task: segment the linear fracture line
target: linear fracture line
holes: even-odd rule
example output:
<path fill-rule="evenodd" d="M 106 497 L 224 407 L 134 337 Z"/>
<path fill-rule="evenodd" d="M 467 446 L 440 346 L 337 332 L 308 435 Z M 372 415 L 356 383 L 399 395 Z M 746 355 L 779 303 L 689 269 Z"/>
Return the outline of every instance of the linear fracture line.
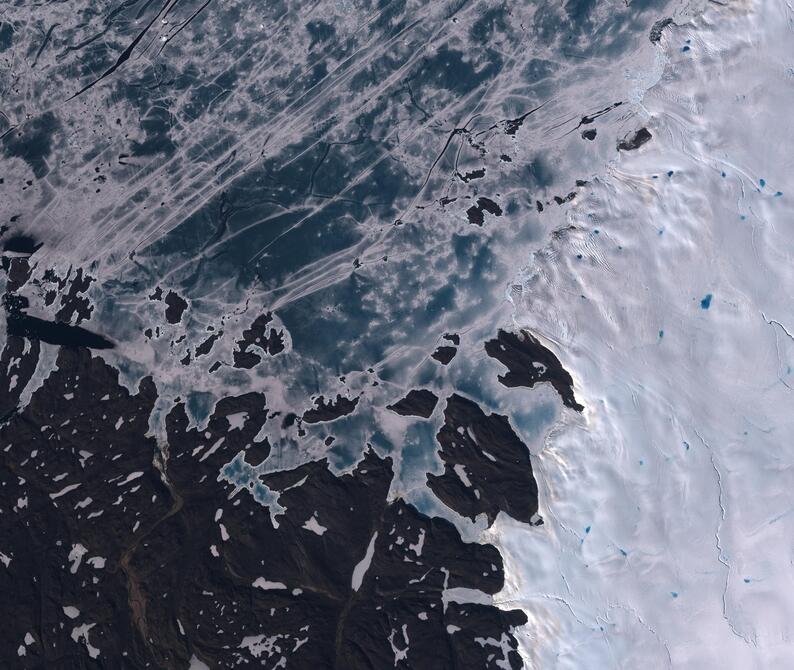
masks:
<path fill-rule="evenodd" d="M 723 617 L 735 636 L 743 640 L 746 644 L 752 643 L 747 637 L 739 632 L 729 618 L 727 608 L 727 593 L 731 571 L 731 567 L 727 559 L 722 543 L 721 530 L 726 518 L 726 509 L 724 501 L 724 492 L 721 472 L 717 464 L 712 448 L 696 429 L 695 432 L 696 435 L 709 454 L 710 462 L 714 471 L 718 488 L 718 500 L 720 508 L 720 519 L 715 530 L 715 540 L 718 561 L 726 568 L 725 583 L 722 596 L 722 610 Z"/>

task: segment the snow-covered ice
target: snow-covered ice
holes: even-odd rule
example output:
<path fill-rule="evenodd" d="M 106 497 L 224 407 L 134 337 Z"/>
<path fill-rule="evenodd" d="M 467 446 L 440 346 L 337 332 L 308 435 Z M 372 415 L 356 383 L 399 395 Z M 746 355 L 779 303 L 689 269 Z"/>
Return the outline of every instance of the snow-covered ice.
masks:
<path fill-rule="evenodd" d="M 588 197 L 568 213 L 571 230 L 534 255 L 522 272 L 520 293 L 513 292 L 516 322 L 543 336 L 575 379 L 577 396 L 587 408 L 583 417 L 567 412 L 548 436 L 535 462 L 545 526 L 530 529 L 501 516 L 488 536 L 504 550 L 509 581 L 497 601 L 527 609 L 531 622 L 519 633 L 529 668 L 794 668 L 794 607 L 791 538 L 794 533 L 794 419 L 791 412 L 794 353 L 792 154 L 794 91 L 793 8 L 786 2 L 763 0 L 712 6 L 690 23 L 665 29 L 661 43 L 669 60 L 663 75 L 636 107 L 637 118 L 652 132 L 653 141 L 608 163 L 593 184 Z"/>

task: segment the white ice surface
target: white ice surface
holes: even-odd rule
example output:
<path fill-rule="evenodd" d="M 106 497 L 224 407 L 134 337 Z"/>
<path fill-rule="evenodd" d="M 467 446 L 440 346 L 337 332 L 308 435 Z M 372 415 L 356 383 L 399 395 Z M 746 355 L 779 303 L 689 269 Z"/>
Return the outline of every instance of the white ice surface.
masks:
<path fill-rule="evenodd" d="M 302 528 L 310 531 L 320 536 L 321 536 L 327 531 L 326 527 L 321 525 L 317 519 L 316 514 L 312 516 L 303 524 Z"/>
<path fill-rule="evenodd" d="M 376 531 L 372 537 L 368 545 L 365 555 L 359 563 L 355 567 L 352 576 L 351 587 L 354 591 L 358 591 L 363 581 L 365 575 L 371 563 L 374 553 L 375 544 L 378 534 Z"/>
<path fill-rule="evenodd" d="M 190 664 L 188 670 L 210 670 L 209 666 L 203 662 L 194 655 L 192 655 L 189 661 Z"/>
<path fill-rule="evenodd" d="M 79 609 L 73 606 L 63 606 L 63 611 L 65 615 L 71 619 L 74 619 L 78 617 L 80 613 Z"/>
<path fill-rule="evenodd" d="M 638 123 L 648 126 L 654 139 L 638 151 L 620 154 L 592 185 L 591 195 L 568 213 L 576 228 L 533 256 L 512 294 L 518 322 L 541 335 L 574 376 L 577 397 L 587 408 L 583 417 L 566 412 L 534 461 L 545 525 L 532 529 L 501 516 L 488 536 L 504 551 L 508 583 L 496 601 L 527 610 L 531 622 L 520 631 L 523 652 L 530 668 L 718 668 L 722 670 L 794 668 L 794 578 L 791 541 L 794 534 L 794 423 L 791 366 L 794 361 L 794 210 L 794 151 L 794 43 L 792 6 L 781 0 L 764 0 L 711 7 L 690 25 L 666 28 L 662 42 L 670 61 L 663 76 L 637 107 Z M 700 301 L 712 293 L 709 310 Z"/>
<path fill-rule="evenodd" d="M 253 582 L 253 586 L 264 590 L 283 589 L 287 589 L 286 585 L 281 582 L 275 582 L 267 580 L 263 577 L 259 577 Z"/>

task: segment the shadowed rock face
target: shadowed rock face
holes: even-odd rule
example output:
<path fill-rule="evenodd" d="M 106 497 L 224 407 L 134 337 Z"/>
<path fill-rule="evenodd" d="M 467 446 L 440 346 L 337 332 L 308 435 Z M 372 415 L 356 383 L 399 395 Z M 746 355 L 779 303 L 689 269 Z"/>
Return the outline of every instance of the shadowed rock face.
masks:
<path fill-rule="evenodd" d="M 211 351 L 214 344 L 223 334 L 223 331 L 220 331 L 211 335 L 198 346 L 196 348 L 195 352 L 196 358 L 207 354 Z"/>
<path fill-rule="evenodd" d="M 183 298 L 173 291 L 169 291 L 164 300 L 167 306 L 166 308 L 165 315 L 167 322 L 171 324 L 176 324 L 180 322 L 184 313 L 188 306 L 187 301 Z"/>
<path fill-rule="evenodd" d="M 249 328 L 243 331 L 241 339 L 237 341 L 237 348 L 233 353 L 234 367 L 247 369 L 251 369 L 262 361 L 262 356 L 258 353 L 251 351 L 251 347 L 258 347 L 264 353 L 272 356 L 282 352 L 285 348 L 283 332 L 272 327 L 267 327 L 273 319 L 271 312 L 266 312 L 255 319 Z"/>
<path fill-rule="evenodd" d="M 416 416 L 424 418 L 429 418 L 433 412 L 438 401 L 438 397 L 432 392 L 426 389 L 411 389 L 405 397 L 393 404 L 387 406 L 387 409 L 404 416 Z"/>
<path fill-rule="evenodd" d="M 455 356 L 457 352 L 457 348 L 453 346 L 441 345 L 431 354 L 431 357 L 444 365 L 448 365 Z"/>
<path fill-rule="evenodd" d="M 522 330 L 518 334 L 500 330 L 496 338 L 485 342 L 486 353 L 497 360 L 508 368 L 508 373 L 498 376 L 498 380 L 507 387 L 525 387 L 532 388 L 537 384 L 543 382 L 550 383 L 560 396 L 564 405 L 580 412 L 585 408 L 575 400 L 573 389 L 573 378 L 563 367 L 558 358 L 527 331 Z"/>
<path fill-rule="evenodd" d="M 471 206 L 466 212 L 469 223 L 482 226 L 485 220 L 484 213 L 486 212 L 498 217 L 503 214 L 501 207 L 492 200 L 486 197 L 479 197 L 475 205 Z"/>
<path fill-rule="evenodd" d="M 652 139 L 651 133 L 645 128 L 641 128 L 632 135 L 625 138 L 617 143 L 617 149 L 621 151 L 630 151 L 638 148 Z"/>
<path fill-rule="evenodd" d="M 456 333 L 444 333 L 442 337 L 443 340 L 452 344 L 441 344 L 431 353 L 431 357 L 443 365 L 448 365 L 456 355 L 460 344 L 460 336 Z"/>
<path fill-rule="evenodd" d="M 158 397 L 154 382 L 147 376 L 132 394 L 118 383 L 118 371 L 92 355 L 83 340 L 58 350 L 56 365 L 22 410 L 16 405 L 40 362 L 42 337 L 18 329 L 28 301 L 19 291 L 31 277 L 26 254 L 4 258 L 9 336 L 0 357 L 0 385 L 9 391 L 2 396 L 0 499 L 1 556 L 0 591 L 8 610 L 20 602 L 43 604 L 20 613 L 7 628 L 3 657 L 12 657 L 29 632 L 35 641 L 24 646 L 31 667 L 53 667 L 69 657 L 73 667 L 101 667 L 123 657 L 130 668 L 187 667 L 193 657 L 212 667 L 257 666 L 263 660 L 299 668 L 370 668 L 395 667 L 440 669 L 521 668 L 512 629 L 527 622 L 525 614 L 480 604 L 445 602 L 445 589 L 463 587 L 494 595 L 503 587 L 502 557 L 493 546 L 464 543 L 452 523 L 425 515 L 399 498 L 389 499 L 393 464 L 370 449 L 352 472 L 335 476 L 325 460 L 311 461 L 292 470 L 262 473 L 257 480 L 276 497 L 283 511 L 274 517 L 250 494 L 217 474 L 239 453 L 253 466 L 267 461 L 271 444 L 256 438 L 269 416 L 264 394 L 252 393 L 221 399 L 203 429 L 191 428 L 185 404 L 177 401 L 165 418 L 167 444 L 159 445 L 149 434 L 149 419 Z M 454 394 L 448 400 L 438 440 L 445 473 L 428 476 L 428 485 L 447 506 L 472 519 L 483 512 L 491 523 L 500 511 L 529 522 L 537 510 L 537 492 L 527 450 L 503 416 L 485 414 L 475 403 Z M 78 271 L 72 280 L 55 277 L 64 318 L 90 318 L 91 306 L 83 296 L 91 281 Z M 301 419 L 307 423 L 332 421 L 355 411 L 360 398 L 318 398 Z M 388 408 L 403 415 L 430 417 L 439 399 L 433 392 L 419 388 Z M 236 353 L 246 354 L 248 345 L 268 350 L 272 316 L 263 315 L 244 331 Z M 461 337 L 447 332 L 439 349 L 456 353 Z M 78 326 L 40 320 L 49 327 L 94 335 Z M 503 645 L 482 645 L 478 640 L 493 638 Z"/>
<path fill-rule="evenodd" d="M 359 401 L 359 398 L 349 399 L 337 394 L 336 399 L 325 400 L 324 396 L 320 396 L 314 400 L 315 407 L 304 412 L 303 416 L 303 420 L 308 423 L 317 423 L 330 421 L 352 413 L 355 409 Z"/>
<path fill-rule="evenodd" d="M 660 42 L 664 29 L 670 25 L 674 25 L 673 19 L 669 17 L 662 19 L 655 22 L 652 27 L 649 34 L 649 39 L 652 43 L 656 43 Z"/>
<path fill-rule="evenodd" d="M 193 656 L 210 667 L 277 667 L 283 657 L 288 668 L 395 668 L 395 649 L 405 652 L 396 667 L 438 670 L 522 667 L 511 628 L 526 622 L 524 613 L 475 604 L 444 603 L 444 589 L 463 587 L 496 594 L 504 584 L 501 556 L 493 546 L 463 542 L 452 523 L 424 515 L 400 499 L 388 501 L 393 463 L 369 450 L 351 473 L 335 476 L 324 461 L 312 461 L 292 470 L 261 475 L 261 481 L 279 494 L 284 513 L 273 519 L 249 494 L 216 477 L 220 466 L 241 450 L 259 460 L 270 448 L 253 440 L 267 416 L 264 395 L 251 393 L 219 402 L 205 429 L 189 428 L 184 406 L 179 403 L 167 416 L 168 460 L 148 433 L 148 418 L 158 394 L 148 377 L 133 395 L 118 384 L 118 372 L 84 349 L 60 349 L 56 368 L 23 408 L 0 426 L 1 453 L 0 528 L 3 538 L 0 592 L 5 610 L 16 612 L 4 625 L 3 658 L 16 658 L 16 648 L 30 632 L 23 667 L 115 668 L 120 658 L 126 668 L 187 668 Z M 480 645 L 482 638 L 508 641 L 502 646 Z"/>
<path fill-rule="evenodd" d="M 473 520 L 480 514 L 485 514 L 490 526 L 500 511 L 520 521 L 530 522 L 538 509 L 537 486 L 533 475 L 529 451 L 511 427 L 507 417 L 496 414 L 486 414 L 476 403 L 457 394 L 448 397 L 444 413 L 445 422 L 437 435 L 444 471 L 442 475 L 427 474 L 428 486 L 448 506 L 460 514 Z"/>

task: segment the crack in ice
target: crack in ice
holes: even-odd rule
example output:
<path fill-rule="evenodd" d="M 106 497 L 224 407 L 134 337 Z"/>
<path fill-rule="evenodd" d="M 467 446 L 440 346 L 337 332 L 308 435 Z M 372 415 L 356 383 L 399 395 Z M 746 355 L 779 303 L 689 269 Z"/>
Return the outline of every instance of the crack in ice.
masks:
<path fill-rule="evenodd" d="M 667 643 L 650 624 L 647 623 L 636 609 L 630 606 L 624 605 L 619 603 L 615 604 L 610 603 L 608 606 L 609 609 L 621 609 L 633 614 L 636 619 L 647 631 L 651 633 L 654 637 L 665 650 L 669 668 L 673 668 L 672 657 Z"/>
<path fill-rule="evenodd" d="M 781 329 L 782 329 L 786 336 L 794 342 L 794 335 L 788 330 L 784 324 L 774 319 L 768 319 L 763 311 L 761 311 L 762 317 L 767 324 L 771 326 L 775 334 L 775 345 L 779 368 L 782 368 L 783 364 L 780 353 L 780 348 L 776 329 L 773 327 L 776 325 Z M 779 381 L 789 390 L 794 390 L 781 376 L 779 371 L 777 375 Z"/>
<path fill-rule="evenodd" d="M 749 639 L 738 631 L 728 616 L 727 605 L 727 594 L 731 570 L 731 566 L 726 557 L 722 543 L 721 530 L 726 518 L 726 509 L 724 501 L 724 492 L 721 472 L 718 466 L 711 446 L 696 429 L 694 432 L 708 453 L 710 461 L 716 477 L 716 481 L 718 488 L 718 500 L 720 508 L 720 519 L 714 532 L 717 552 L 717 559 L 726 569 L 725 582 L 722 595 L 722 610 L 723 617 L 726 622 L 735 636 L 741 639 L 747 644 L 752 643 Z"/>

